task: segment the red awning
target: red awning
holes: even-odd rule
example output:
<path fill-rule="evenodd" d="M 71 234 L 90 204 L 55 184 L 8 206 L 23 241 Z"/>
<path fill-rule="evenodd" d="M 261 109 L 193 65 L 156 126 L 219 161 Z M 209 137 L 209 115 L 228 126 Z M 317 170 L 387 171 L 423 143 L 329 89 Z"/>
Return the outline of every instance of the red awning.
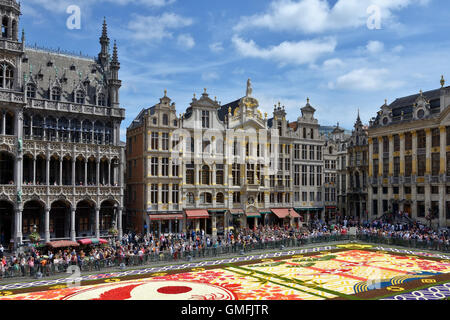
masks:
<path fill-rule="evenodd" d="M 101 239 L 91 238 L 89 239 L 82 239 L 78 240 L 78 244 L 79 243 L 83 245 L 96 244 L 108 244 L 108 241 L 104 239 Z"/>
<path fill-rule="evenodd" d="M 170 214 L 168 215 L 149 215 L 150 221 L 154 221 L 169 220 L 181 220 L 183 219 L 183 215 L 181 214 Z"/>
<path fill-rule="evenodd" d="M 241 209 L 231 209 L 230 212 L 232 215 L 243 215 L 244 213 L 245 212 Z"/>
<path fill-rule="evenodd" d="M 207 210 L 185 210 L 187 218 L 190 219 L 204 219 L 209 218 L 209 214 Z"/>
<path fill-rule="evenodd" d="M 292 217 L 293 218 L 298 218 L 301 216 L 297 213 L 296 213 L 294 209 L 292 209 L 286 208 L 288 209 L 271 209 L 271 211 L 281 219 L 286 218 Z"/>
<path fill-rule="evenodd" d="M 73 247 L 77 247 L 80 245 L 76 242 L 72 241 L 63 240 L 61 241 L 47 242 L 46 245 L 52 248 Z"/>

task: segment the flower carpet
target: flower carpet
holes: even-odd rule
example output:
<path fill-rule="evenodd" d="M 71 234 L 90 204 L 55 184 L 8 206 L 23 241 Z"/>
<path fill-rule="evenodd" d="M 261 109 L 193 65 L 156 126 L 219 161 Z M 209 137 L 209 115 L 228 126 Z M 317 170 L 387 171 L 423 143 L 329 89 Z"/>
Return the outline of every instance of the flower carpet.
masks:
<path fill-rule="evenodd" d="M 223 260 L 210 263 L 197 263 L 185 269 L 183 264 L 175 268 L 167 268 L 154 272 L 99 275 L 81 279 L 79 283 L 73 283 L 74 279 L 63 279 L 56 283 L 45 283 L 29 285 L 12 285 L 0 287 L 0 300 L 323 300 L 327 299 L 362 300 L 374 299 L 387 300 L 441 300 L 450 298 L 450 261 L 448 256 L 377 247 L 369 245 L 348 244 L 303 251 L 303 253 L 293 252 L 270 256 Z"/>

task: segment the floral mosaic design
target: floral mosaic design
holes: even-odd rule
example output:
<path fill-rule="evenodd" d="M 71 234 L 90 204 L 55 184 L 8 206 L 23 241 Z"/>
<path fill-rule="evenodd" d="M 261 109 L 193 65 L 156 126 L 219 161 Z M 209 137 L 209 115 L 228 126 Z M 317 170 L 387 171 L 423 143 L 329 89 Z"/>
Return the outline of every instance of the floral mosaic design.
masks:
<path fill-rule="evenodd" d="M 153 274 L 149 277 L 137 280 L 127 280 L 120 277 L 104 277 L 101 284 L 78 287 L 68 287 L 63 284 L 56 284 L 48 290 L 19 294 L 15 294 L 10 290 L 0 291 L 0 300 L 134 300 L 224 300 L 318 300 L 338 298 L 357 299 L 358 293 L 384 288 L 392 292 L 391 300 L 411 299 L 432 297 L 443 299 L 450 296 L 449 290 L 450 284 L 438 285 L 423 290 L 405 294 L 402 285 L 413 280 L 422 280 L 423 284 L 433 285 L 432 276 L 450 273 L 450 263 L 448 259 L 428 260 L 416 255 L 400 256 L 385 250 L 376 250 L 366 251 L 361 247 L 349 247 L 347 251 L 333 252 L 324 250 L 310 255 L 296 254 L 285 260 L 276 257 L 266 258 L 257 263 L 238 264 L 234 261 L 230 261 L 215 269 L 206 269 L 200 265 L 195 265 L 187 272 L 169 274 L 163 270 Z"/>

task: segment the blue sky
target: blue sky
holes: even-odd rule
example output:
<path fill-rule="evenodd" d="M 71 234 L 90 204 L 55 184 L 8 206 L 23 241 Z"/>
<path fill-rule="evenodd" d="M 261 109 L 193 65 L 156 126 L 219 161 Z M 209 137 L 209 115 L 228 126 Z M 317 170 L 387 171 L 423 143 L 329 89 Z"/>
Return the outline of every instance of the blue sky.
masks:
<path fill-rule="evenodd" d="M 122 126 L 122 133 L 143 107 L 149 107 L 158 102 L 165 89 L 176 104 L 178 113 L 185 112 L 195 92 L 199 96 L 206 87 L 210 95 L 225 104 L 245 95 L 247 78 L 252 78 L 254 96 L 259 100 L 262 111 L 271 114 L 274 105 L 279 101 L 286 106 L 289 121 L 295 121 L 308 96 L 317 110 L 316 117 L 321 125 L 334 125 L 338 122 L 349 130 L 354 124 L 358 108 L 365 124 L 374 116 L 386 98 L 390 103 L 398 97 L 438 88 L 441 75 L 450 80 L 450 38 L 448 34 L 450 15 L 447 1 L 439 0 L 184 0 L 22 0 L 21 28 L 25 28 L 27 44 L 69 50 L 95 56 L 99 53 L 98 40 L 104 15 L 107 20 L 110 40 L 117 40 L 123 85 L 121 92 L 121 104 L 126 110 L 127 117 Z M 66 7 L 74 4 L 81 8 L 81 30 L 68 30 Z M 374 4 L 380 13 L 380 29 L 368 28 L 367 21 L 371 21 L 373 11 L 366 10 Z"/>

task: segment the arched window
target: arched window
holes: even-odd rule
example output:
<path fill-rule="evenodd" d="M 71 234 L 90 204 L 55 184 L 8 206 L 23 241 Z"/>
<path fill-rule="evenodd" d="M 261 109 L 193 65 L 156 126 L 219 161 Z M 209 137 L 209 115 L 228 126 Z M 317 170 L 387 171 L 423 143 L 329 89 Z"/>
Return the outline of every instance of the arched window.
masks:
<path fill-rule="evenodd" d="M 13 88 L 14 80 L 14 69 L 8 64 L 4 63 L 1 65 L 0 76 L 0 87 L 3 88 L 7 89 L 11 89 Z"/>
<path fill-rule="evenodd" d="M 60 101 L 61 99 L 61 89 L 57 87 L 53 87 L 55 88 L 52 88 L 51 93 L 51 100 L 54 101 Z"/>
<path fill-rule="evenodd" d="M 79 90 L 77 92 L 76 90 L 75 98 L 75 102 L 79 104 L 84 104 L 85 102 L 85 95 L 83 91 Z"/>
<path fill-rule="evenodd" d="M 101 106 L 106 106 L 106 99 L 104 94 L 102 93 L 101 92 L 98 96 L 98 105 Z"/>
<path fill-rule="evenodd" d="M 168 117 L 168 115 L 167 114 L 163 114 L 163 125 L 167 126 L 169 122 Z"/>
<path fill-rule="evenodd" d="M 203 185 L 210 185 L 210 171 L 209 166 L 206 165 L 202 167 L 201 176 L 201 180 Z"/>
<path fill-rule="evenodd" d="M 203 204 L 211 204 L 212 202 L 212 197 L 211 193 L 202 193 L 200 197 L 200 202 Z"/>
<path fill-rule="evenodd" d="M 222 193 L 218 193 L 216 196 L 216 202 L 219 203 L 223 204 L 224 202 L 224 194 Z"/>
<path fill-rule="evenodd" d="M 36 98 L 36 86 L 33 84 L 28 84 L 27 87 L 27 97 L 30 98 Z"/>

